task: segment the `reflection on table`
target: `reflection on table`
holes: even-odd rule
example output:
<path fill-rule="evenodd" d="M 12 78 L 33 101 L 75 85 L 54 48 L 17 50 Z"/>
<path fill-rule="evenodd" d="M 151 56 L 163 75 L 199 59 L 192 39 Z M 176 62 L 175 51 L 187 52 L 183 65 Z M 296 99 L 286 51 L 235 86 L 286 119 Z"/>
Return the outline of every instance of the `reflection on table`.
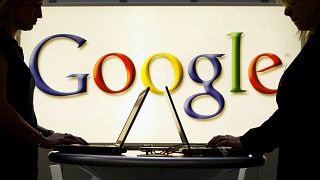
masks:
<path fill-rule="evenodd" d="M 185 157 L 179 154 L 170 154 L 170 156 L 154 155 L 146 155 L 139 151 L 130 150 L 122 156 L 102 155 L 76 154 L 60 153 L 56 151 L 49 152 L 49 159 L 53 162 L 61 164 L 72 164 L 80 167 L 102 180 L 137 180 L 135 179 L 144 180 L 166 180 L 177 179 L 192 180 L 229 179 L 238 179 L 238 173 L 240 168 L 244 168 L 260 166 L 265 163 L 265 157 L 204 157 Z"/>

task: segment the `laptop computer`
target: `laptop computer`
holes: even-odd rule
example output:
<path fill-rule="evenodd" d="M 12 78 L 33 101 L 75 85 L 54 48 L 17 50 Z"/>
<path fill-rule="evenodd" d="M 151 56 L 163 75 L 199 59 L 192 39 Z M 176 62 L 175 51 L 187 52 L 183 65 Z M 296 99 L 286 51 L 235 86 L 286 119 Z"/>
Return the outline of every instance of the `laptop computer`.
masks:
<path fill-rule="evenodd" d="M 124 147 L 124 143 L 135 120 L 149 91 L 150 88 L 148 87 L 140 93 L 128 117 L 126 122 L 123 127 L 121 132 L 115 144 L 113 145 L 93 145 L 95 144 L 83 145 L 74 144 L 68 145 L 56 145 L 53 149 L 54 151 L 58 151 L 64 153 L 86 154 L 110 155 L 121 155 L 121 154 L 126 152 L 128 150 Z"/>
<path fill-rule="evenodd" d="M 187 156 L 248 156 L 249 154 L 245 151 L 241 149 L 228 147 L 215 147 L 217 148 L 208 147 L 207 144 L 190 144 L 184 130 L 178 114 L 169 90 L 167 86 L 165 88 L 165 94 L 167 98 L 166 98 L 169 104 L 170 109 L 172 113 L 171 113 L 178 131 L 179 133 L 180 138 L 182 142 L 182 146 L 176 151 L 182 153 Z"/>

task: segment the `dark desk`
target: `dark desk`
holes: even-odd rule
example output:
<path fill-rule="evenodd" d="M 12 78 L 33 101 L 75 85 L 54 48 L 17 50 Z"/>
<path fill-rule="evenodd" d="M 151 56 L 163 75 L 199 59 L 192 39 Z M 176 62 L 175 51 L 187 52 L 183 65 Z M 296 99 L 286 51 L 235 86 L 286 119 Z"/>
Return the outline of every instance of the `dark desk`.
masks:
<path fill-rule="evenodd" d="M 119 179 L 133 180 L 137 179 L 142 180 L 158 180 L 181 179 L 199 180 L 204 179 L 208 180 L 213 179 L 221 179 L 228 174 L 233 173 L 237 176 L 240 168 L 244 168 L 260 166 L 265 163 L 265 157 L 185 157 L 178 155 L 167 157 L 142 157 L 136 155 L 143 154 L 143 152 L 137 151 L 129 151 L 125 154 L 121 156 L 92 155 L 80 154 L 74 154 L 60 153 L 55 151 L 49 152 L 49 159 L 53 162 L 61 164 L 70 164 L 79 166 L 94 175 L 102 179 L 110 180 Z"/>

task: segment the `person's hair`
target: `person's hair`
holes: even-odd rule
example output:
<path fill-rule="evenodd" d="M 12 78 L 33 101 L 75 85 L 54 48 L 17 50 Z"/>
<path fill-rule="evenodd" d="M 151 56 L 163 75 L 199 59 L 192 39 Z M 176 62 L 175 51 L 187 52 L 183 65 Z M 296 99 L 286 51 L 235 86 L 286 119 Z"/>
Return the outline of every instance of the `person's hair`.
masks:
<path fill-rule="evenodd" d="M 287 0 L 277 0 L 277 2 L 281 4 L 281 5 L 285 5 Z"/>
<path fill-rule="evenodd" d="M 7 30 L 14 25 L 14 10 L 16 5 L 22 1 L 23 0 L 0 0 L 0 29 L 5 30 Z"/>
<path fill-rule="evenodd" d="M 312 34 L 308 31 L 303 31 L 299 30 L 298 29 L 297 34 L 299 34 L 300 41 L 302 39 L 306 39 L 304 40 L 308 39 L 308 37 Z M 287 2 L 287 0 L 277 0 L 278 3 L 282 5 L 286 6 Z"/>

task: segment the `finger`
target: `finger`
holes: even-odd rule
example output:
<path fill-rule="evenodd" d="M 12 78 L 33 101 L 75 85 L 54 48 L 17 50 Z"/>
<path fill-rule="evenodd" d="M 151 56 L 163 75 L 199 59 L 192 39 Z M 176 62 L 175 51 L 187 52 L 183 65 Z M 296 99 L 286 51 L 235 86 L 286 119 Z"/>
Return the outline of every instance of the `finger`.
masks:
<path fill-rule="evenodd" d="M 75 137 L 80 144 L 88 145 L 89 143 L 85 141 L 85 140 L 80 137 L 75 136 Z"/>
<path fill-rule="evenodd" d="M 216 135 L 215 137 L 214 137 L 208 142 L 208 146 L 209 146 L 213 147 L 215 144 L 218 138 Z"/>
<path fill-rule="evenodd" d="M 220 147 L 225 146 L 223 147 L 227 146 L 231 146 L 231 145 L 230 141 L 224 140 L 225 141 L 221 141 L 217 143 L 216 144 L 217 147 Z"/>
<path fill-rule="evenodd" d="M 78 139 L 74 136 L 70 134 L 66 133 L 65 133 L 63 137 L 65 139 L 76 141 L 78 141 Z"/>
<path fill-rule="evenodd" d="M 213 138 L 208 142 L 208 146 L 213 147 L 215 140 L 215 138 Z"/>
<path fill-rule="evenodd" d="M 79 144 L 79 142 L 75 140 L 71 139 L 62 139 L 59 144 Z"/>
<path fill-rule="evenodd" d="M 87 144 L 85 145 L 89 144 L 83 139 L 79 137 L 75 136 L 71 134 L 65 133 L 64 135 L 66 136 L 64 137 L 72 140 L 77 141 L 77 144 Z"/>
<path fill-rule="evenodd" d="M 214 137 L 209 141 L 208 146 L 215 147 L 217 143 L 218 143 L 224 139 L 223 136 L 219 135 Z"/>

